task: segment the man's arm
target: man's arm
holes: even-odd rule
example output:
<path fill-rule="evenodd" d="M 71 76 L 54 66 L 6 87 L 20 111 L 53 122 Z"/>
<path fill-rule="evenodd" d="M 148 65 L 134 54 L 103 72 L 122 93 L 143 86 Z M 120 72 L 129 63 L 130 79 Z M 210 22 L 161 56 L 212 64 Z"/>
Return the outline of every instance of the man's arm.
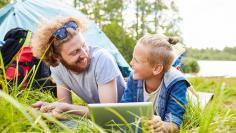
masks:
<path fill-rule="evenodd" d="M 39 101 L 33 104 L 32 105 L 33 108 L 36 108 L 45 113 L 48 113 L 55 117 L 59 119 L 63 119 L 65 118 L 62 113 L 67 112 L 69 112 L 76 115 L 85 116 L 89 117 L 89 112 L 88 107 L 84 106 L 70 104 L 61 102 L 57 102 L 49 103 L 41 101 Z"/>
<path fill-rule="evenodd" d="M 70 89 L 69 89 L 63 85 L 57 85 L 57 95 L 58 99 L 60 102 L 69 103 L 71 104 L 72 102 L 72 98 Z"/>
<path fill-rule="evenodd" d="M 111 80 L 111 81 L 107 83 L 102 85 L 98 85 L 98 93 L 100 101 L 100 103 L 116 103 L 117 101 L 117 94 L 118 96 L 117 90 L 117 86 L 116 79 L 115 79 Z"/>
<path fill-rule="evenodd" d="M 70 104 L 72 100 L 70 90 L 63 86 L 57 86 L 58 91 L 57 92 L 58 98 L 60 102 L 48 103 L 40 101 L 32 105 L 35 108 L 37 108 L 46 113 L 49 112 L 55 117 L 60 119 L 64 117 L 61 114 L 61 113 L 69 111 L 70 112 L 77 115 L 80 115 L 89 117 L 89 112 L 88 107 Z M 98 85 L 98 91 L 101 104 L 102 103 L 113 103 L 117 102 L 117 90 L 116 79 L 115 79 L 103 85 Z"/>

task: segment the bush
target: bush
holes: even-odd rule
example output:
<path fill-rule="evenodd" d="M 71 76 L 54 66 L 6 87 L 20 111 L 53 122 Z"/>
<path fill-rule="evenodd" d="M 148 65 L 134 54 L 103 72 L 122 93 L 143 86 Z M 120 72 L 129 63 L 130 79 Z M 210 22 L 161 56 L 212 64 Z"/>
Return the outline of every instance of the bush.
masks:
<path fill-rule="evenodd" d="M 102 30 L 104 31 L 104 32 L 115 45 L 124 57 L 127 62 L 130 62 L 132 58 L 133 49 L 135 45 L 135 40 L 125 32 L 123 28 L 116 22 L 112 22 L 111 24 L 104 25 Z"/>
<path fill-rule="evenodd" d="M 185 58 L 187 57 L 183 58 L 182 62 L 182 66 L 181 67 L 184 73 L 198 73 L 200 70 L 199 64 L 198 64 L 197 60 L 196 60 L 192 58 Z"/>

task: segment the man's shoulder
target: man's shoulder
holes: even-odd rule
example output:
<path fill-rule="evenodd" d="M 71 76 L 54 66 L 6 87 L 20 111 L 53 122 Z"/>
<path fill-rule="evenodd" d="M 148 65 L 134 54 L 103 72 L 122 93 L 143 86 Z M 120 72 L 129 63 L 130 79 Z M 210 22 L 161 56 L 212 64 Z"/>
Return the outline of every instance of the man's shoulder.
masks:
<path fill-rule="evenodd" d="M 58 66 L 54 67 L 50 66 L 50 69 L 52 73 L 57 73 L 61 72 L 65 73 L 67 70 L 63 64 L 59 63 Z"/>
<path fill-rule="evenodd" d="M 98 47 L 90 47 L 90 51 L 91 57 L 93 61 L 98 62 L 98 59 L 100 63 L 101 62 L 108 60 L 113 60 L 114 62 L 114 58 L 110 52 L 106 49 Z"/>
<path fill-rule="evenodd" d="M 90 53 L 93 58 L 99 58 L 101 56 L 111 56 L 111 53 L 107 50 L 103 48 L 97 47 L 90 47 Z"/>

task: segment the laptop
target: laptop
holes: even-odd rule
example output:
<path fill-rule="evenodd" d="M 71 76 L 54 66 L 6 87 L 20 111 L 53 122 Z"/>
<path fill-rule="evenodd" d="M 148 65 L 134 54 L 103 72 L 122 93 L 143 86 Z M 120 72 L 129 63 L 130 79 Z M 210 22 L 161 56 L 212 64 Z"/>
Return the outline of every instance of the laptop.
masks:
<path fill-rule="evenodd" d="M 140 122 L 142 118 L 148 119 L 152 118 L 153 114 L 153 106 L 151 102 L 135 102 L 131 103 L 115 103 L 95 104 L 88 104 L 88 107 L 89 109 L 92 122 L 97 123 L 95 124 L 105 129 L 110 129 L 119 128 L 119 129 L 123 127 L 127 128 L 132 127 L 132 129 L 135 128 L 140 127 Z"/>

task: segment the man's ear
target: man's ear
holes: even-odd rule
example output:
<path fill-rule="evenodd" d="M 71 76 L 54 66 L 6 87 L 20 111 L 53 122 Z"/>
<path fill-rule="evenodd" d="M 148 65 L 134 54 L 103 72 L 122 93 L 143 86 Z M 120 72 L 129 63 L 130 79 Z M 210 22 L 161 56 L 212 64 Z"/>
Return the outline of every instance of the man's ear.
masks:
<path fill-rule="evenodd" d="M 160 74 L 163 70 L 163 65 L 161 64 L 155 64 L 153 67 L 153 75 L 157 75 Z"/>
<path fill-rule="evenodd" d="M 53 56 L 55 60 L 59 61 L 59 63 L 61 59 L 62 61 L 62 59 L 61 55 L 57 54 L 54 54 Z"/>

